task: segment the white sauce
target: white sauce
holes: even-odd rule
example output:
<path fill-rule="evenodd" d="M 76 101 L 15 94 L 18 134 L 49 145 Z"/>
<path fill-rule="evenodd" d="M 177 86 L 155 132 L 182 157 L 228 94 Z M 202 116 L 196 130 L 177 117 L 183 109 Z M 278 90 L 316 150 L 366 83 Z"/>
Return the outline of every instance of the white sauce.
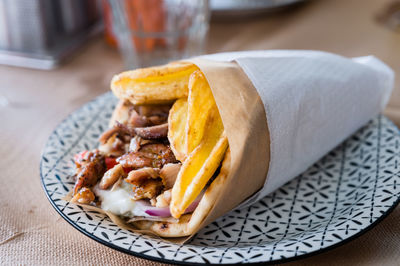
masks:
<path fill-rule="evenodd" d="M 140 204 L 135 204 L 135 201 L 131 199 L 132 197 L 132 186 L 125 182 L 121 182 L 121 185 L 117 188 L 113 190 L 103 190 L 98 188 L 98 186 L 95 186 L 94 189 L 95 194 L 100 198 L 101 202 L 101 209 L 112 213 L 116 215 L 120 215 L 131 218 L 135 216 L 149 216 L 145 213 Z"/>

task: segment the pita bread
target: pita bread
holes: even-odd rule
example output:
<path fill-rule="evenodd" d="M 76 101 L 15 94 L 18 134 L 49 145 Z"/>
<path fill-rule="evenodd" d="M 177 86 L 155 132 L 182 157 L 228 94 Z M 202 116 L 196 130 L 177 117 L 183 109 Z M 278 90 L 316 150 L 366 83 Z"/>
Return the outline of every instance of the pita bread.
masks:
<path fill-rule="evenodd" d="M 132 224 L 141 230 L 147 230 L 159 236 L 168 238 L 173 237 L 181 237 L 193 234 L 195 229 L 202 223 L 213 206 L 218 195 L 225 183 L 230 169 L 230 164 L 231 160 L 229 147 L 225 154 L 220 171 L 218 175 L 206 190 L 195 211 L 191 214 L 184 215 L 180 218 L 178 223 L 164 222 L 140 221 L 135 222 Z"/>

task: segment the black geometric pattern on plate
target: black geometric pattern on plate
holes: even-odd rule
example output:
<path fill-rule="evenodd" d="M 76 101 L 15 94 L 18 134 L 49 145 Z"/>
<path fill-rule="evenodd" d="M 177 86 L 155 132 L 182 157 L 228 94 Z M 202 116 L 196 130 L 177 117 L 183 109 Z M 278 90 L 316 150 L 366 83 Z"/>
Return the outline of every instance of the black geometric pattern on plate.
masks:
<path fill-rule="evenodd" d="M 186 245 L 177 245 L 148 236 L 121 229 L 114 224 L 104 215 L 63 201 L 62 197 L 72 189 L 74 183 L 71 175 L 73 167 L 72 155 L 82 150 L 95 148 L 100 134 L 105 130 L 117 100 L 111 93 L 107 93 L 90 102 L 70 115 L 54 130 L 44 148 L 40 167 L 42 184 L 51 203 L 66 220 L 83 233 L 108 246 L 133 255 L 155 260 L 177 263 L 237 263 L 276 262 L 316 252 L 339 244 L 365 231 L 392 210 L 399 201 L 400 195 L 400 134 L 396 126 L 388 119 L 381 115 L 374 119 L 338 147 L 312 166 L 305 172 L 260 201 L 245 209 L 232 211 L 204 228 Z"/>

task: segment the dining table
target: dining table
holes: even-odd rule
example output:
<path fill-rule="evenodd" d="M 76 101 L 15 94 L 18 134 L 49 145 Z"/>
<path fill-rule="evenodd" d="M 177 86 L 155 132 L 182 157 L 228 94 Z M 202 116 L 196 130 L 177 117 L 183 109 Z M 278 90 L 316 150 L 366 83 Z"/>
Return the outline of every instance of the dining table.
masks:
<path fill-rule="evenodd" d="M 41 152 L 51 132 L 66 116 L 87 102 L 108 91 L 111 78 L 124 69 L 123 61 L 117 49 L 106 44 L 102 35 L 93 37 L 55 70 L 39 70 L 0 65 L 0 158 L 0 243 L 0 265 L 163 265 L 158 262 L 147 260 L 123 253 L 103 245 L 85 236 L 68 224 L 51 206 L 41 186 L 39 171 Z M 383 113 L 400 127 L 400 32 L 394 25 L 389 26 L 380 19 L 394 0 L 310 0 L 282 9 L 250 16 L 212 17 L 207 42 L 206 53 L 247 50 L 292 49 L 322 50 L 350 57 L 374 55 L 390 66 L 396 74 L 395 85 L 389 103 Z M 400 207 L 396 207 L 386 218 L 365 233 L 342 245 L 315 255 L 288 262 L 283 265 L 400 265 Z"/>

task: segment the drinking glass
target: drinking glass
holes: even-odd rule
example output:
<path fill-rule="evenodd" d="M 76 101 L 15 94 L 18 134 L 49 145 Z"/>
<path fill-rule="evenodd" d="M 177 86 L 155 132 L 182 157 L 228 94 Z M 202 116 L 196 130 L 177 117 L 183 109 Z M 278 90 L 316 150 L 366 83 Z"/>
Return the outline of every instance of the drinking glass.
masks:
<path fill-rule="evenodd" d="M 189 57 L 199 55 L 203 52 L 205 41 L 209 26 L 209 15 L 208 0 L 107 0 L 111 8 L 112 20 L 112 28 L 117 40 L 121 54 L 128 69 L 163 64 L 175 60 Z"/>

